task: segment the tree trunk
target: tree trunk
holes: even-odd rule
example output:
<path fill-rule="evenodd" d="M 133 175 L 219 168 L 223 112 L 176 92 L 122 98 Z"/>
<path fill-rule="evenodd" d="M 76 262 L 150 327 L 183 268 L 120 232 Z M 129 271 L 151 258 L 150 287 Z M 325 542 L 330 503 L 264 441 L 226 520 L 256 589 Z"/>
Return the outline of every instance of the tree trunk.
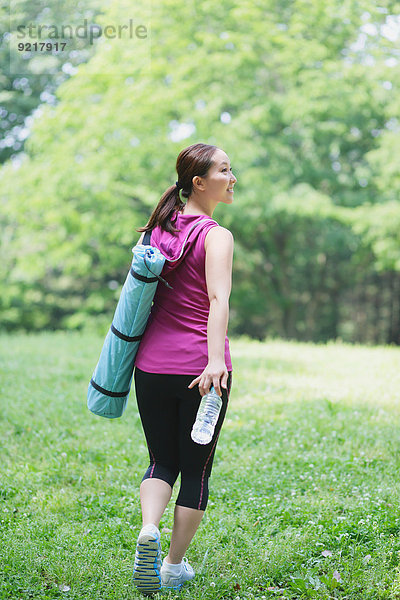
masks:
<path fill-rule="evenodd" d="M 389 299 L 390 305 L 389 319 L 386 342 L 389 344 L 393 344 L 400 345 L 400 300 L 399 296 L 400 292 L 400 274 L 395 271 L 390 271 L 389 287 L 390 295 Z"/>

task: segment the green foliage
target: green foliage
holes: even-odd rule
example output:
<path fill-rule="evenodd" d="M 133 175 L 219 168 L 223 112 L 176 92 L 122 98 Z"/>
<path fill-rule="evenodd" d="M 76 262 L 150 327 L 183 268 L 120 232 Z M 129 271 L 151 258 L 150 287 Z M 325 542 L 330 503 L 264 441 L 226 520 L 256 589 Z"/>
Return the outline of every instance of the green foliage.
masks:
<path fill-rule="evenodd" d="M 49 42 L 45 35 L 47 28 L 39 38 L 38 27 L 55 25 L 60 33 L 63 25 L 75 26 L 82 25 L 85 17 L 90 23 L 100 12 L 100 0 L 85 1 L 84 9 L 71 0 L 47 0 L 44 7 L 43 2 L 36 0 L 9 0 L 0 6 L 0 38 L 3 42 L 0 47 L 0 123 L 2 134 L 0 138 L 0 164 L 23 151 L 28 128 L 33 119 L 33 113 L 40 105 L 48 103 L 52 105 L 56 103 L 55 91 L 60 84 L 68 78 L 78 64 L 88 60 L 93 52 L 93 46 L 79 38 L 71 39 L 65 38 L 68 42 L 64 52 L 37 52 L 19 51 L 17 43 Z M 15 37 L 20 25 L 25 37 Z M 33 26 L 32 37 L 28 37 L 29 26 Z"/>
<path fill-rule="evenodd" d="M 348 340 L 363 334 L 358 330 L 348 336 L 345 324 L 352 302 L 345 299 L 356 281 L 362 287 L 364 278 L 388 268 L 398 270 L 399 242 L 394 232 L 388 247 L 382 249 L 387 223 L 382 228 L 362 217 L 364 205 L 378 210 L 391 200 L 391 218 L 398 220 L 399 183 L 394 151 L 399 75 L 387 59 L 394 56 L 394 44 L 379 29 L 395 6 L 387 0 L 378 7 L 366 0 L 351 4 L 332 0 L 322 4 L 298 0 L 286 3 L 225 0 L 220 3 L 169 0 L 135 3 L 136 20 L 149 27 L 149 38 L 124 44 L 112 39 L 97 45 L 95 56 L 57 89 L 58 104 L 43 111 L 26 145 L 28 155 L 19 167 L 6 164 L 1 171 L 0 222 L 5 233 L 2 240 L 1 324 L 8 329 L 79 328 L 100 314 L 110 317 L 130 261 L 130 249 L 140 236 L 134 230 L 144 225 L 161 194 L 175 179 L 173 167 L 179 150 L 197 140 L 217 144 L 228 152 L 238 181 L 232 207 L 217 207 L 213 217 L 235 233 L 236 245 L 231 331 L 262 337 L 267 333 L 318 340 L 341 336 Z M 123 22 L 126 12 L 124 2 L 113 1 L 102 19 Z M 365 48 L 355 45 L 363 26 L 369 25 Z M 390 213 L 382 208 L 383 221 Z M 366 340 L 376 339 L 376 330 Z"/>
<path fill-rule="evenodd" d="M 359 234 L 362 239 L 364 244 L 372 248 L 375 258 L 375 268 L 379 271 L 400 271 L 400 203 L 397 201 L 389 201 L 381 205 L 370 206 L 366 205 L 358 208 L 352 215 L 354 222 L 353 228 Z"/>
<path fill-rule="evenodd" d="M 265 204 L 260 203 L 248 209 L 254 211 L 254 220 L 247 222 L 245 231 L 242 227 L 241 246 L 245 250 L 237 252 L 235 267 L 235 278 L 232 295 L 232 304 L 240 308 L 232 314 L 233 328 L 240 333 L 248 333 L 261 339 L 267 333 L 295 338 L 324 340 L 337 337 L 340 317 L 337 303 L 339 292 L 345 288 L 351 275 L 351 257 L 357 247 L 358 241 L 346 222 L 349 209 L 335 206 L 328 197 L 314 190 L 309 185 L 301 184 L 293 188 L 289 193 L 283 191 Z M 246 286 L 250 271 L 258 286 Z M 259 298 L 264 297 L 264 302 L 260 303 Z"/>

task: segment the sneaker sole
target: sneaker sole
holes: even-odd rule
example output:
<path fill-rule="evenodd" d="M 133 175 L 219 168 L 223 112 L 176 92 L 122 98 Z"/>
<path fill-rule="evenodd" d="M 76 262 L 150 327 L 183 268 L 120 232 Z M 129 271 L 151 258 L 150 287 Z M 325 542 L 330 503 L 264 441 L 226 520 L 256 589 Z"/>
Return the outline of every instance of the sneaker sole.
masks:
<path fill-rule="evenodd" d="M 166 590 L 171 590 L 180 591 L 185 582 L 175 586 L 173 585 L 163 584 L 162 582 L 161 586 L 161 589 Z"/>
<path fill-rule="evenodd" d="M 133 581 L 138 590 L 145 595 L 149 595 L 155 593 L 161 589 L 161 579 L 160 570 L 161 566 L 160 549 L 159 541 L 148 535 L 143 535 L 137 542 L 135 562 L 133 577 Z"/>

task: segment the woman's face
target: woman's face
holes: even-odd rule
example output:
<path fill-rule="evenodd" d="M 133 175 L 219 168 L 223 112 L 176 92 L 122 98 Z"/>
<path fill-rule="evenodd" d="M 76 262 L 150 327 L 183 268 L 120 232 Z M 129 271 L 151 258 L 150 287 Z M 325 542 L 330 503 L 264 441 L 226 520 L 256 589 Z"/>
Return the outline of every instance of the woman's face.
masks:
<path fill-rule="evenodd" d="M 223 150 L 217 149 L 213 156 L 213 164 L 210 168 L 206 176 L 202 179 L 205 185 L 204 191 L 205 191 L 215 200 L 229 204 L 233 202 L 233 189 L 237 180 L 232 171 L 229 158 Z"/>

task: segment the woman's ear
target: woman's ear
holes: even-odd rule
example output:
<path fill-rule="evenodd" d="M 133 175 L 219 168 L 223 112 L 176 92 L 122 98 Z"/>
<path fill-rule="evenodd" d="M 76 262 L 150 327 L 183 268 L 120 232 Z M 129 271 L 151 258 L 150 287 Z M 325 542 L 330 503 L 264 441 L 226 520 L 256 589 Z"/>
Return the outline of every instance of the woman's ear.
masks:
<path fill-rule="evenodd" d="M 205 186 L 203 178 L 199 177 L 200 176 L 195 176 L 194 178 L 193 176 L 192 182 L 193 188 L 200 191 L 203 191 Z"/>

